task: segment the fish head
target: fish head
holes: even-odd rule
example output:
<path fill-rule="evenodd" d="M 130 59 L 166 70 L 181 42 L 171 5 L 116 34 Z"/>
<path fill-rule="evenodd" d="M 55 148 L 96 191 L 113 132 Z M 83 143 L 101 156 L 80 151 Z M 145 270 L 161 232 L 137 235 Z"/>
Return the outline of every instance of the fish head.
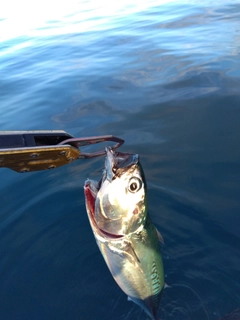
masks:
<path fill-rule="evenodd" d="M 108 147 L 106 151 L 105 167 L 102 178 L 99 183 L 91 180 L 87 180 L 84 187 L 85 191 L 86 205 L 90 221 L 94 232 L 110 235 L 114 237 L 124 236 L 135 231 L 145 223 L 147 213 L 146 186 L 143 170 L 139 162 L 139 158 L 137 154 L 119 153 Z"/>

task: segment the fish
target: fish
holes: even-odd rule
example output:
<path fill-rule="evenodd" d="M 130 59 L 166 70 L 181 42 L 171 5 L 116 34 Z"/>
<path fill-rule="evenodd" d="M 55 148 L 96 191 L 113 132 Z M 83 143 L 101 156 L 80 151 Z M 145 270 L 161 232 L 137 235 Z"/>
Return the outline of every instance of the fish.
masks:
<path fill-rule="evenodd" d="M 164 286 L 164 270 L 159 241 L 163 239 L 159 231 L 157 231 L 152 222 L 148 212 L 147 197 L 147 188 L 145 176 L 137 154 L 118 152 L 107 146 L 106 150 L 105 167 L 103 171 L 102 177 L 99 182 L 87 179 L 84 185 L 84 189 L 86 209 L 91 227 L 98 246 L 113 277 L 121 289 L 128 296 L 128 300 L 132 301 L 138 305 L 154 320 L 159 320 L 157 315 Z"/>

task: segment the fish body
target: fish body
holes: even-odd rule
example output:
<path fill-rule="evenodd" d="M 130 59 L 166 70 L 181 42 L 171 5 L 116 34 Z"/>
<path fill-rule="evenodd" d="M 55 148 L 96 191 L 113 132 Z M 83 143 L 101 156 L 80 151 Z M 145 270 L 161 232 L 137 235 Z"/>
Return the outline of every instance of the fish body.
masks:
<path fill-rule="evenodd" d="M 110 271 L 115 280 L 123 291 L 127 294 L 130 299 L 144 309 L 149 316 L 153 319 L 157 319 L 157 314 L 164 285 L 164 275 L 162 259 L 159 246 L 159 236 L 151 220 L 147 210 L 147 189 L 143 171 L 139 162 L 138 155 L 116 152 L 109 148 L 106 149 L 107 154 L 105 162 L 105 168 L 102 179 L 98 182 L 90 180 L 86 180 L 84 188 L 86 203 L 86 207 L 89 219 L 96 241 Z"/>

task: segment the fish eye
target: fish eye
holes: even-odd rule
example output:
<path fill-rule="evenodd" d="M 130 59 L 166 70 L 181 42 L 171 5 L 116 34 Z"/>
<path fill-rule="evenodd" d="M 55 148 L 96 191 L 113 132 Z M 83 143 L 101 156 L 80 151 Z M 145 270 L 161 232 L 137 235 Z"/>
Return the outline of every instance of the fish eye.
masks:
<path fill-rule="evenodd" d="M 131 193 L 135 193 L 139 191 L 140 190 L 142 186 L 142 181 L 138 178 L 134 177 L 130 179 L 129 182 L 128 189 Z"/>

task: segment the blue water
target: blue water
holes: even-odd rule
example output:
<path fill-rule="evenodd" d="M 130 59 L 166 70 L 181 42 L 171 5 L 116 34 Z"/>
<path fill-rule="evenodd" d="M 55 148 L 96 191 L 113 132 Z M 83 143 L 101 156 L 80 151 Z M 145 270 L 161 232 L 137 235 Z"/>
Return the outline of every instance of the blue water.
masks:
<path fill-rule="evenodd" d="M 18 130 L 55 129 L 64 130 L 77 137 L 110 134 L 126 139 L 121 151 L 139 153 L 145 171 L 149 193 L 149 210 L 153 220 L 165 239 L 162 251 L 168 288 L 164 291 L 159 315 L 162 320 L 217 320 L 240 305 L 240 49 L 240 1 L 135 1 L 79 1 L 69 0 L 63 4 L 56 2 L 11 1 L 0 3 L 0 130 Z M 89 320 L 147 320 L 145 313 L 127 299 L 112 278 L 98 250 L 87 218 L 82 187 L 86 178 L 100 179 L 104 158 L 89 160 L 79 160 L 55 170 L 21 174 L 1 168 L 0 255 L 0 320 L 50 320 L 54 319 Z"/>

